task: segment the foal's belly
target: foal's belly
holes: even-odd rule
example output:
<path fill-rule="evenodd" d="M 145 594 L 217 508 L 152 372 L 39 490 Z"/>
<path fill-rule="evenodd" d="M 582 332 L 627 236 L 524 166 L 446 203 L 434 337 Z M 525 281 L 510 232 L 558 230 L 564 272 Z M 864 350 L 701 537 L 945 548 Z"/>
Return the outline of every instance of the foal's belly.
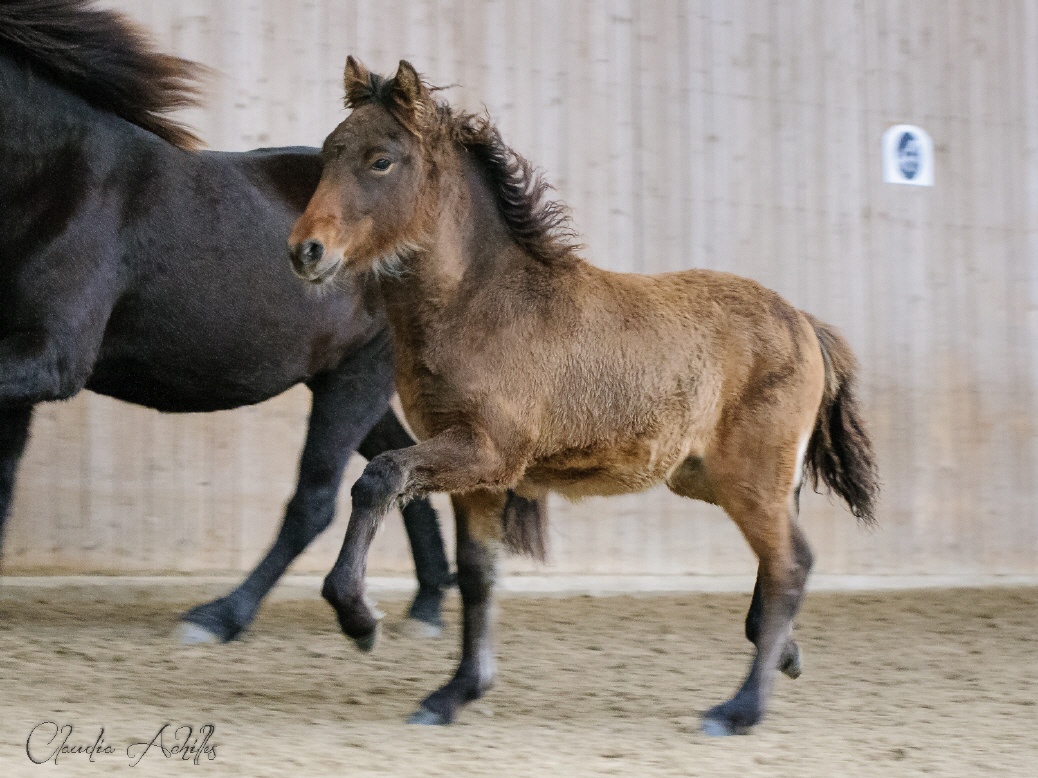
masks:
<path fill-rule="evenodd" d="M 683 446 L 660 446 L 645 442 L 638 442 L 602 451 L 570 450 L 539 459 L 528 467 L 516 491 L 521 495 L 542 495 L 550 490 L 572 500 L 593 496 L 609 496 L 644 491 L 666 481 L 672 472 L 688 455 Z"/>

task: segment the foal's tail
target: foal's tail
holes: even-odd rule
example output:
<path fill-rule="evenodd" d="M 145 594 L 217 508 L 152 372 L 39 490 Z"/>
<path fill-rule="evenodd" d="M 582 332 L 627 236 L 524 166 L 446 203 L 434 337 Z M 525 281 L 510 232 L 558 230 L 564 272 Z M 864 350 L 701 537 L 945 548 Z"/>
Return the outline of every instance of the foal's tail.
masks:
<path fill-rule="evenodd" d="M 853 515 L 867 525 L 875 522 L 874 510 L 879 488 L 879 481 L 872 445 L 862 420 L 855 392 L 856 376 L 858 365 L 848 343 L 836 330 L 810 315 L 806 314 L 816 333 L 825 363 L 825 388 L 815 427 L 807 449 L 805 463 L 814 488 L 822 481 L 830 491 L 838 494 L 848 506 Z"/>
<path fill-rule="evenodd" d="M 511 552 L 531 557 L 543 562 L 546 558 L 547 546 L 547 514 L 543 500 L 524 499 L 510 490 L 504 512 L 504 531 L 503 538 L 506 548 Z"/>

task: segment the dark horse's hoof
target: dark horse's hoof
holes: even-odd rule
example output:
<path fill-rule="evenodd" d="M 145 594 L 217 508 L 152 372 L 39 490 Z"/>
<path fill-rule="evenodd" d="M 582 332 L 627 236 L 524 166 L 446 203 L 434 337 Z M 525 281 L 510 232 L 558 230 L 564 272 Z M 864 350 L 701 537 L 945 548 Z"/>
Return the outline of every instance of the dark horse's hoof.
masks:
<path fill-rule="evenodd" d="M 451 723 L 446 717 L 423 706 L 421 707 L 407 719 L 407 724 L 433 726 L 445 726 Z"/>
<path fill-rule="evenodd" d="M 426 639 L 440 638 L 443 629 L 442 624 L 435 624 L 422 620 L 408 617 L 399 629 L 401 635 L 413 638 Z"/>
<path fill-rule="evenodd" d="M 706 713 L 701 723 L 701 728 L 704 734 L 713 737 L 718 737 L 749 734 L 752 728 L 760 719 L 760 714 L 736 703 L 730 701 L 713 708 Z"/>
<path fill-rule="evenodd" d="M 443 624 L 441 613 L 441 607 L 443 596 L 443 589 L 421 587 L 416 595 L 409 610 L 405 631 L 407 634 L 417 637 L 438 637 L 442 634 Z"/>
<path fill-rule="evenodd" d="M 185 646 L 208 644 L 215 644 L 227 642 L 218 635 L 201 626 L 189 621 L 181 621 L 178 626 L 176 632 L 176 641 Z"/>
<path fill-rule="evenodd" d="M 718 719 L 704 718 L 701 724 L 701 728 L 703 733 L 710 737 L 723 737 L 741 734 L 747 734 L 747 730 L 742 730 L 734 729 L 729 722 L 723 721 Z"/>
<path fill-rule="evenodd" d="M 239 623 L 235 617 L 230 603 L 225 596 L 211 602 L 196 606 L 182 615 L 178 635 L 181 643 L 188 644 L 213 643 L 225 643 L 235 639 L 243 632 L 247 625 Z"/>

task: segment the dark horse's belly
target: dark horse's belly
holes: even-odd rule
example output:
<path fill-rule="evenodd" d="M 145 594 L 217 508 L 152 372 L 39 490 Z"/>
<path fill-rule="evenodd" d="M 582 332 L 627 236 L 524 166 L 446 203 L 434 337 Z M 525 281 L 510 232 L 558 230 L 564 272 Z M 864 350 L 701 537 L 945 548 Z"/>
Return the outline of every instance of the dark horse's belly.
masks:
<path fill-rule="evenodd" d="M 101 361 L 97 365 L 86 386 L 89 390 L 127 402 L 152 408 L 159 411 L 173 413 L 207 412 L 232 409 L 261 402 L 285 391 L 301 380 L 298 374 L 264 375 L 261 380 L 230 374 L 212 374 L 203 378 L 183 372 L 158 371 L 147 362 L 129 357 Z"/>
<path fill-rule="evenodd" d="M 369 340 L 384 334 L 385 326 L 380 319 L 359 311 L 348 296 L 312 302 L 287 304 L 292 295 L 287 286 L 277 289 L 286 315 L 273 321 L 268 317 L 265 322 L 257 309 L 255 319 L 247 315 L 251 309 L 240 310 L 232 327 L 229 319 L 218 316 L 193 318 L 181 326 L 198 334 L 193 338 L 173 338 L 165 327 L 150 327 L 138 316 L 120 316 L 117 308 L 86 388 L 98 393 L 165 412 L 205 412 L 230 409 L 262 402 L 337 366 Z"/>

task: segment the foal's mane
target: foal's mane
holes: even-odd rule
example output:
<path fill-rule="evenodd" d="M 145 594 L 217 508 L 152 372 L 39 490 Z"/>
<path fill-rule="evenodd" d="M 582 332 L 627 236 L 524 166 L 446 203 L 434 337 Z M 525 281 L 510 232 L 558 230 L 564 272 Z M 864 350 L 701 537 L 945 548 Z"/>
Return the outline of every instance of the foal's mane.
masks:
<path fill-rule="evenodd" d="M 157 52 L 146 34 L 117 12 L 92 7 L 86 0 L 3 0 L 0 4 L 0 51 L 40 72 L 101 110 L 113 113 L 181 148 L 195 148 L 202 143 L 190 129 L 166 115 L 177 108 L 199 104 L 199 79 L 204 70 L 202 66 L 177 57 Z"/>
<path fill-rule="evenodd" d="M 476 160 L 492 186 L 500 214 L 514 240 L 533 257 L 546 264 L 575 258 L 581 247 L 567 205 L 549 196 L 553 189 L 541 172 L 524 157 L 504 143 L 499 131 L 487 115 L 456 111 L 444 101 L 434 101 L 434 116 L 414 118 L 401 103 L 393 88 L 393 80 L 371 73 L 368 84 L 347 94 L 346 106 L 351 109 L 366 103 L 376 103 L 392 113 L 407 129 L 424 143 L 428 136 L 440 142 L 451 141 L 459 143 Z M 423 86 L 431 93 L 444 89 L 423 82 Z"/>

